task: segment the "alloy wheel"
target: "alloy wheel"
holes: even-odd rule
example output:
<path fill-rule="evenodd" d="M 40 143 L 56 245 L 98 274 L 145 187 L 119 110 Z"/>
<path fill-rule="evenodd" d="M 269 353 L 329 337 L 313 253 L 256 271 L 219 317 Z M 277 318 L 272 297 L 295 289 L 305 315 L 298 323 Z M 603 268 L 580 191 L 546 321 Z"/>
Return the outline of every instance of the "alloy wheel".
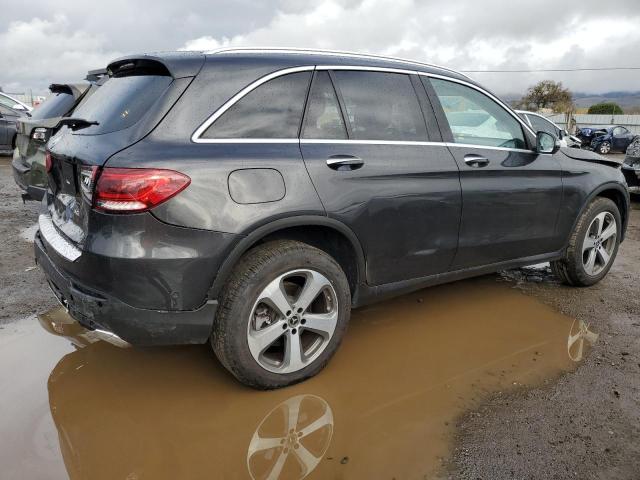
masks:
<path fill-rule="evenodd" d="M 604 154 L 608 154 L 610 152 L 611 148 L 610 144 L 606 142 L 600 146 L 600 153 Z"/>
<path fill-rule="evenodd" d="M 315 361 L 328 345 L 332 338 L 338 321 L 338 311 L 337 296 L 333 285 L 322 273 L 309 269 L 296 269 L 283 274 L 270 282 L 262 291 L 255 302 L 248 322 L 247 339 L 251 354 L 261 367 L 271 372 L 283 374 L 299 371 Z"/>
<path fill-rule="evenodd" d="M 609 212 L 602 212 L 595 217 L 590 224 L 583 242 L 582 252 L 583 266 L 586 273 L 591 276 L 596 276 L 606 268 L 611 261 L 616 242 L 617 232 L 617 224 L 614 216 Z"/>

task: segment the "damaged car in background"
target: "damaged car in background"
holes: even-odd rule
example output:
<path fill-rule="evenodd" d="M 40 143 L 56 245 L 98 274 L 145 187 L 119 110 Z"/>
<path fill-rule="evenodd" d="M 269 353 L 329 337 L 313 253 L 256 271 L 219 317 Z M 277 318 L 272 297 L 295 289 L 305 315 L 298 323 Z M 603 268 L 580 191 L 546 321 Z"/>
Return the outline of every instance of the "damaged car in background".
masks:
<path fill-rule="evenodd" d="M 63 118 L 67 117 L 92 94 L 97 87 L 96 81 L 100 78 L 95 76 L 95 81 L 91 83 L 85 82 L 81 83 L 53 84 L 49 87 L 51 93 L 44 102 L 31 112 L 31 116 L 21 118 L 18 123 L 12 165 L 15 182 L 24 192 L 23 199 L 41 200 L 46 190 L 47 178 L 45 159 L 45 146 L 50 137 L 57 131 Z"/>
<path fill-rule="evenodd" d="M 428 286 L 549 260 L 556 275 L 567 285 L 593 286 L 608 273 L 624 238 L 629 215 L 629 196 L 619 164 L 585 150 L 558 147 L 555 135 L 535 130 L 502 101 L 465 75 L 443 67 L 385 57 L 335 52 L 231 49 L 213 52 L 184 52 L 124 57 L 109 64 L 108 78 L 49 141 L 47 153 L 48 186 L 34 244 L 36 261 L 58 299 L 81 325 L 134 345 L 210 344 L 221 363 L 243 384 L 262 389 L 285 387 L 320 373 L 341 344 L 353 308 Z"/>

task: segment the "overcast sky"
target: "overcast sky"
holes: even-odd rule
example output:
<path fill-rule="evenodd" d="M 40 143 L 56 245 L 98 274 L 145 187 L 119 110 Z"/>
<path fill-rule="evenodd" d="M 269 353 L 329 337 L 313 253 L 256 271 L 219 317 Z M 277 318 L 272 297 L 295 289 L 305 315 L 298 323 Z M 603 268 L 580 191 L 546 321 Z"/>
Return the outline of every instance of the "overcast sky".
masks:
<path fill-rule="evenodd" d="M 87 70 L 106 66 L 109 61 L 124 54 L 177 49 L 210 49 L 222 46 L 268 46 L 315 47 L 392 55 L 440 64 L 462 70 L 573 68 L 640 66 L 640 7 L 638 0 L 602 1 L 585 0 L 566 2 L 555 0 L 518 1 L 490 0 L 336 0 L 309 2 L 289 0 L 242 0 L 238 1 L 202 0 L 160 0 L 148 1 L 112 0 L 95 2 L 63 0 L 32 0 L 25 2 L 2 0 L 0 23 L 0 85 L 6 91 L 43 91 L 52 82 L 74 81 L 83 78 Z M 476 73 L 470 75 L 500 94 L 520 93 L 540 79 L 549 78 L 562 81 L 574 91 L 596 93 L 615 90 L 640 90 L 640 70 L 607 72 L 498 74 Z"/>

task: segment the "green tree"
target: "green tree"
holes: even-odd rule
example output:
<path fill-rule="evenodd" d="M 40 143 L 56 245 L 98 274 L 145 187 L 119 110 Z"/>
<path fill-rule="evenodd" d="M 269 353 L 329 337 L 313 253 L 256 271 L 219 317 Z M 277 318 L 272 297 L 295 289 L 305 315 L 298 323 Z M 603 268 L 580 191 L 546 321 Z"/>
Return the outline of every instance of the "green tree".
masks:
<path fill-rule="evenodd" d="M 613 102 L 604 102 L 590 106 L 588 110 L 588 114 L 622 114 L 624 113 L 621 107 L 617 104 Z"/>
<path fill-rule="evenodd" d="M 532 86 L 528 89 L 526 94 L 520 102 L 520 107 L 527 110 L 539 110 L 545 108 L 550 108 L 555 112 L 565 112 L 573 110 L 573 101 L 571 92 L 567 88 L 563 87 L 562 83 L 551 80 L 543 80 Z"/>

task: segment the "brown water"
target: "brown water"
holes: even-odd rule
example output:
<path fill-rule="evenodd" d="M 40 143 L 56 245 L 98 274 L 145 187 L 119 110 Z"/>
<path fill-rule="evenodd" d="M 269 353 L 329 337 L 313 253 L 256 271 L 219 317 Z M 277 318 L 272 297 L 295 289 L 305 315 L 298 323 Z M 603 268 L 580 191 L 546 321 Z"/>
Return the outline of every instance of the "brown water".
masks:
<path fill-rule="evenodd" d="M 492 392 L 536 384 L 573 368 L 586 351 L 583 347 L 597 338 L 585 326 L 492 279 L 480 279 L 434 288 L 355 311 L 349 331 L 335 358 L 320 375 L 302 384 L 276 391 L 258 392 L 241 386 L 222 368 L 206 346 L 146 349 L 120 349 L 95 339 L 58 308 L 38 319 L 27 319 L 0 330 L 0 478 L 5 479 L 218 479 L 361 479 L 422 479 L 436 470 L 449 449 L 456 417 Z"/>

